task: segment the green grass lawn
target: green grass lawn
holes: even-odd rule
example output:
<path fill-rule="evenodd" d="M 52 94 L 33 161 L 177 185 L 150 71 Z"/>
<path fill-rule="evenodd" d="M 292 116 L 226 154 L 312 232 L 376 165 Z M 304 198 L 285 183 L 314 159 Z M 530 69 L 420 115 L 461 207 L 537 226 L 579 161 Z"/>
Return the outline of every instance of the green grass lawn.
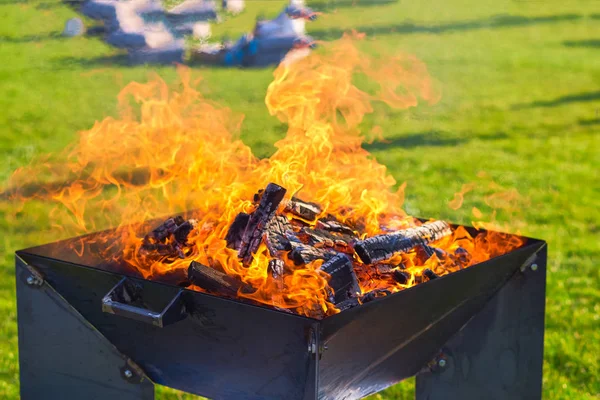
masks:
<path fill-rule="evenodd" d="M 437 0 L 414 1 L 362 0 L 314 0 L 312 6 L 327 13 L 318 21 L 308 25 L 309 33 L 321 41 L 338 38 L 344 30 L 355 28 L 371 37 L 365 46 L 380 52 L 403 51 L 413 53 L 426 62 L 432 75 L 441 83 L 443 97 L 439 105 L 373 114 L 362 123 L 365 132 L 375 125 L 381 126 L 387 141 L 367 145 L 377 159 L 387 166 L 398 182 L 408 182 L 406 207 L 413 214 L 469 223 L 471 208 L 482 204 L 476 196 L 467 197 L 463 208 L 454 212 L 447 204 L 464 183 L 474 181 L 481 170 L 506 187 L 517 189 L 529 202 L 521 211 L 524 234 L 549 241 L 549 253 L 544 378 L 544 399 L 600 399 L 600 274 L 599 261 L 600 205 L 600 2 L 592 0 L 497 0 L 493 1 Z M 75 139 L 77 131 L 91 127 L 94 121 L 116 114 L 116 93 L 128 81 L 148 79 L 148 68 L 114 65 L 120 54 L 96 37 L 60 38 L 65 20 L 77 14 L 58 0 L 22 1 L 0 0 L 0 124 L 2 160 L 0 182 L 35 156 L 60 149 Z M 0 399 L 18 399 L 19 388 L 13 252 L 18 249 L 55 240 L 47 231 L 47 206 L 41 204 L 16 220 L 2 218 L 0 285 Z M 263 101 L 273 70 L 197 69 L 196 73 L 204 77 L 203 86 L 209 97 L 246 115 L 241 137 L 260 156 L 268 156 L 285 130 L 277 120 L 269 116 Z M 258 13 L 271 17 L 282 7 L 283 1 L 248 1 L 248 11 L 213 28 L 216 36 L 245 32 Z M 409 399 L 413 393 L 410 380 L 375 396 L 381 399 Z M 192 398 L 169 390 L 159 389 L 159 399 Z M 177 75 L 172 67 L 154 69 L 169 82 Z M 10 205 L 0 199 L 1 212 L 5 215 Z"/>

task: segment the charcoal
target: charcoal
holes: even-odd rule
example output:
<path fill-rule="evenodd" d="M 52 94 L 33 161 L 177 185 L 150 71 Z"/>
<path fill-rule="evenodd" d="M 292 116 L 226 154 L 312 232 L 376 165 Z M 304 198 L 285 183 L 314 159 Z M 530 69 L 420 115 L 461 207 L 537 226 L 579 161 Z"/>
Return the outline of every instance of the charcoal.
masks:
<path fill-rule="evenodd" d="M 280 251 L 291 251 L 290 237 L 293 237 L 294 233 L 291 225 L 285 216 L 276 216 L 270 220 L 266 228 L 265 237 L 265 242 L 270 253 L 273 257 L 277 256 Z"/>
<path fill-rule="evenodd" d="M 367 303 L 374 300 L 378 298 L 381 298 L 390 295 L 391 293 L 390 291 L 383 289 L 377 289 L 379 290 L 374 290 L 365 294 L 365 295 L 361 296 L 361 302 L 363 303 Z"/>
<path fill-rule="evenodd" d="M 319 205 L 315 203 L 306 202 L 295 197 L 291 197 L 293 198 L 287 203 L 285 207 L 285 211 L 289 212 L 305 220 L 310 221 L 314 221 L 322 211 Z"/>
<path fill-rule="evenodd" d="M 308 264 L 313 261 L 321 259 L 326 260 L 330 259 L 338 253 L 329 250 L 316 248 L 311 246 L 305 245 L 301 243 L 291 242 L 292 250 L 290 256 L 296 265 Z"/>
<path fill-rule="evenodd" d="M 333 257 L 321 265 L 320 270 L 326 273 L 330 276 L 328 283 L 330 288 L 334 291 L 330 299 L 331 302 L 335 304 L 356 296 L 356 293 L 360 293 L 360 289 L 357 278 L 354 271 L 351 259 L 346 254 L 338 254 Z"/>
<path fill-rule="evenodd" d="M 425 269 L 424 271 L 423 269 L 422 275 L 426 277 L 429 280 L 433 280 L 439 278 L 439 275 L 438 275 L 433 271 L 430 269 Z"/>
<path fill-rule="evenodd" d="M 248 223 L 241 239 L 238 254 L 242 260 L 244 265 L 249 265 L 253 259 L 253 255 L 256 251 L 261 243 L 263 234 L 266 227 L 274 215 L 286 192 L 284 188 L 271 182 L 266 188 L 261 197 L 259 205 L 254 212 L 250 215 Z"/>
<path fill-rule="evenodd" d="M 370 264 L 391 258 L 395 254 L 399 252 L 406 252 L 418 245 L 426 244 L 451 234 L 451 230 L 448 224 L 443 221 L 437 221 L 426 223 L 420 226 L 388 234 L 377 235 L 355 243 L 355 250 L 363 263 Z"/>
<path fill-rule="evenodd" d="M 393 275 L 394 280 L 400 284 L 403 285 L 407 284 L 410 280 L 411 276 L 410 274 L 404 271 L 400 270 L 395 270 L 392 275 Z"/>
<path fill-rule="evenodd" d="M 203 265 L 195 261 L 192 261 L 188 269 L 188 279 L 191 283 L 204 289 L 212 293 L 235 297 L 239 290 L 247 292 L 253 291 L 250 287 L 238 279 L 209 267 Z"/>
<path fill-rule="evenodd" d="M 277 259 L 273 259 L 269 261 L 268 265 L 268 269 L 269 273 L 274 277 L 272 278 L 279 278 L 283 276 L 285 269 L 285 263 L 281 260 Z"/>
<path fill-rule="evenodd" d="M 249 221 L 250 215 L 245 213 L 239 213 L 236 217 L 233 222 L 230 226 L 225 238 L 227 243 L 227 247 L 238 250 L 241 244 L 243 234 Z"/>

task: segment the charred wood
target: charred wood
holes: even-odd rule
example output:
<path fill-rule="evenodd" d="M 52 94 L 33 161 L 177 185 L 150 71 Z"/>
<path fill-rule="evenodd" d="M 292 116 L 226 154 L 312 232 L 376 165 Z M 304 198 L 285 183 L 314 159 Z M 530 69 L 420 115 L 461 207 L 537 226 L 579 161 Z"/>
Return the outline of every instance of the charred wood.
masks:
<path fill-rule="evenodd" d="M 400 284 L 403 285 L 407 284 L 410 280 L 411 279 L 411 275 L 407 272 L 400 270 L 395 270 L 392 275 L 395 281 Z"/>
<path fill-rule="evenodd" d="M 285 269 L 285 263 L 281 260 L 277 259 L 273 259 L 269 261 L 268 266 L 268 270 L 272 277 L 276 279 L 280 278 L 284 275 Z"/>
<path fill-rule="evenodd" d="M 296 265 L 307 264 L 313 261 L 321 259 L 326 260 L 330 259 L 338 253 L 329 250 L 316 248 L 311 246 L 300 243 L 292 242 L 291 241 L 292 249 L 290 256 Z"/>
<path fill-rule="evenodd" d="M 458 265 L 462 268 L 467 267 L 470 262 L 472 258 L 472 257 L 469 252 L 465 249 L 461 247 L 458 247 L 454 252 L 454 256 L 453 258 Z"/>
<path fill-rule="evenodd" d="M 192 219 L 185 221 L 177 227 L 173 233 L 175 240 L 182 245 L 186 245 L 188 237 L 192 230 L 195 229 L 198 223 L 195 219 Z"/>
<path fill-rule="evenodd" d="M 240 289 L 246 292 L 252 291 L 252 288 L 236 278 L 214 269 L 203 265 L 195 261 L 192 261 L 188 269 L 188 279 L 191 283 L 204 289 L 209 292 L 219 294 L 235 297 Z"/>
<path fill-rule="evenodd" d="M 361 297 L 361 302 L 363 303 L 367 303 L 376 299 L 379 298 L 385 297 L 391 294 L 391 292 L 387 290 L 383 289 L 377 289 L 379 290 L 374 290 L 367 293 Z"/>
<path fill-rule="evenodd" d="M 423 269 L 422 275 L 426 277 L 429 280 L 433 280 L 439 278 L 439 275 L 438 275 L 433 271 L 430 269 L 425 269 L 424 271 Z"/>
<path fill-rule="evenodd" d="M 289 212 L 305 220 L 310 221 L 314 221 L 322 211 L 318 204 L 304 201 L 295 197 L 291 197 L 293 198 L 287 203 L 285 207 L 285 211 Z"/>
<path fill-rule="evenodd" d="M 264 230 L 271 219 L 274 215 L 286 192 L 284 188 L 276 184 L 270 183 L 263 192 L 258 206 L 254 212 L 250 215 L 248 223 L 242 237 L 238 252 L 239 257 L 242 259 L 244 265 L 250 264 L 256 251 L 261 243 Z"/>
<path fill-rule="evenodd" d="M 360 241 L 355 244 L 355 250 L 362 261 L 366 264 L 370 264 L 391 258 L 395 253 L 402 252 L 406 252 L 418 245 L 427 244 L 443 237 L 451 234 L 451 230 L 448 224 L 443 221 L 437 221 L 426 223 L 420 226 L 388 234 L 379 235 Z"/>
<path fill-rule="evenodd" d="M 232 249 L 239 250 L 240 244 L 241 246 L 242 236 L 250 219 L 250 215 L 245 213 L 239 213 L 236 217 L 233 222 L 230 226 L 225 238 L 227 243 L 227 247 Z"/>
<path fill-rule="evenodd" d="M 419 260 L 423 263 L 425 262 L 435 254 L 439 260 L 444 260 L 448 255 L 444 250 L 430 246 L 425 244 L 421 244 L 416 247 L 417 256 Z"/>
<path fill-rule="evenodd" d="M 348 235 L 355 236 L 354 230 L 350 227 L 334 219 L 319 219 L 316 224 L 317 229 L 321 229 L 332 232 L 336 232 L 343 233 Z M 334 217 L 329 217 L 332 218 Z"/>
<path fill-rule="evenodd" d="M 330 277 L 328 281 L 329 287 L 335 292 L 330 296 L 330 301 L 335 304 L 356 296 L 360 291 L 357 278 L 353 268 L 352 260 L 346 254 L 338 254 L 333 257 L 321 265 L 320 270 L 328 274 Z"/>
<path fill-rule="evenodd" d="M 351 254 L 353 253 L 352 242 L 353 244 L 353 238 L 347 235 L 338 233 L 334 233 L 321 229 L 312 229 L 305 227 L 300 230 L 299 235 L 303 239 L 310 244 L 316 247 L 324 247 L 333 248 L 340 252 L 343 252 Z"/>
<path fill-rule="evenodd" d="M 149 255 L 167 256 L 185 258 L 185 254 L 182 247 L 188 244 L 187 241 L 188 236 L 197 225 L 197 221 L 192 219 L 186 221 L 183 217 L 178 216 L 173 218 L 169 218 L 147 235 L 145 236 L 141 247 L 141 251 Z"/>
<path fill-rule="evenodd" d="M 273 257 L 277 256 L 280 251 L 291 251 L 291 242 L 290 238 L 293 238 L 294 233 L 291 225 L 285 216 L 276 216 L 270 220 L 265 231 L 265 242 L 270 253 Z"/>
<path fill-rule="evenodd" d="M 162 242 L 166 240 L 170 235 L 174 233 L 177 228 L 179 224 L 177 222 L 181 221 L 182 224 L 184 218 L 178 217 L 176 218 L 169 218 L 147 235 L 146 234 L 145 240 L 153 240 L 157 242 Z"/>
<path fill-rule="evenodd" d="M 253 198 L 253 202 L 254 204 L 258 204 L 261 200 L 262 196 L 265 191 L 264 189 L 259 189 L 259 191 L 258 192 L 254 194 Z"/>

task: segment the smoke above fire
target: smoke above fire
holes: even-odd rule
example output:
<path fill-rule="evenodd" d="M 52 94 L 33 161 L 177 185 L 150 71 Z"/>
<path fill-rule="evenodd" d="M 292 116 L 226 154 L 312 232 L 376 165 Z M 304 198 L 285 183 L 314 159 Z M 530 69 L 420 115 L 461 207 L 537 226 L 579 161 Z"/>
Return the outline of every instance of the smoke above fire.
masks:
<path fill-rule="evenodd" d="M 226 232 L 238 213 L 253 211 L 253 195 L 271 181 L 307 201 L 318 203 L 326 214 L 334 215 L 340 222 L 360 223 L 365 236 L 377 235 L 384 228 L 390 230 L 411 227 L 416 221 L 402 210 L 405 185 L 395 189 L 396 181 L 362 146 L 364 138 L 358 129 L 366 114 L 372 113 L 375 101 L 397 109 L 413 107 L 422 102 L 432 105 L 439 101 L 440 94 L 424 63 L 414 56 L 403 54 L 383 59 L 371 58 L 357 49 L 356 38 L 346 36 L 305 58 L 282 64 L 276 69 L 265 100 L 269 113 L 288 125 L 287 135 L 275 144 L 276 150 L 271 157 L 260 159 L 236 136 L 244 118 L 206 98 L 193 86 L 190 69 L 179 67 L 180 83 L 173 89 L 159 78 L 147 83 L 130 83 L 118 95 L 121 117 L 104 119 L 80 134 L 76 142 L 60 154 L 49 156 L 14 172 L 8 184 L 18 210 L 34 200 L 55 203 L 50 219 L 64 237 L 110 228 L 120 228 L 120 257 L 146 278 L 154 278 L 172 271 L 187 269 L 191 260 L 222 270 L 252 285 L 258 291 L 245 297 L 287 308 L 303 308 L 308 316 L 315 306 L 332 312 L 323 295 L 327 278 L 315 271 L 319 265 L 308 265 L 286 277 L 286 296 L 277 293 L 266 271 L 269 256 L 262 245 L 250 267 L 241 264 L 234 250 L 226 248 Z M 182 213 L 197 220 L 197 227 L 189 239 L 195 243 L 193 252 L 184 259 L 167 262 L 145 257 L 139 250 L 144 235 L 138 229 L 142 221 Z M 515 247 L 521 243 L 500 243 L 503 238 L 477 243 L 462 229 L 446 240 L 447 248 L 462 246 L 473 253 L 473 262 L 481 261 Z M 369 92 L 359 89 L 354 82 L 358 75 L 366 76 L 375 89 Z M 472 186 L 464 186 L 452 203 L 453 208 L 459 207 Z M 40 180 L 50 183 L 40 186 Z"/>

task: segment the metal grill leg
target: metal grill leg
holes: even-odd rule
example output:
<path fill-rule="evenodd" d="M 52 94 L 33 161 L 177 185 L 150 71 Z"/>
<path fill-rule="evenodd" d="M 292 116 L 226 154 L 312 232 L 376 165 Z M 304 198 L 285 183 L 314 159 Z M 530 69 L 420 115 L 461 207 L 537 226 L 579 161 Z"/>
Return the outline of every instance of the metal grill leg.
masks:
<path fill-rule="evenodd" d="M 546 267 L 547 249 L 545 245 L 534 261 L 522 273 L 515 275 L 469 323 L 448 342 L 438 363 L 429 370 L 417 375 L 416 400 L 481 400 L 498 400 L 541 399 L 542 379 Z"/>
<path fill-rule="evenodd" d="M 17 257 L 16 273 L 21 395 L 22 400 L 70 399 L 103 400 L 111 399 L 128 400 L 154 400 L 154 386 L 134 364 L 116 350 L 112 344 L 84 320 L 61 296 L 29 270 L 25 263 Z"/>

